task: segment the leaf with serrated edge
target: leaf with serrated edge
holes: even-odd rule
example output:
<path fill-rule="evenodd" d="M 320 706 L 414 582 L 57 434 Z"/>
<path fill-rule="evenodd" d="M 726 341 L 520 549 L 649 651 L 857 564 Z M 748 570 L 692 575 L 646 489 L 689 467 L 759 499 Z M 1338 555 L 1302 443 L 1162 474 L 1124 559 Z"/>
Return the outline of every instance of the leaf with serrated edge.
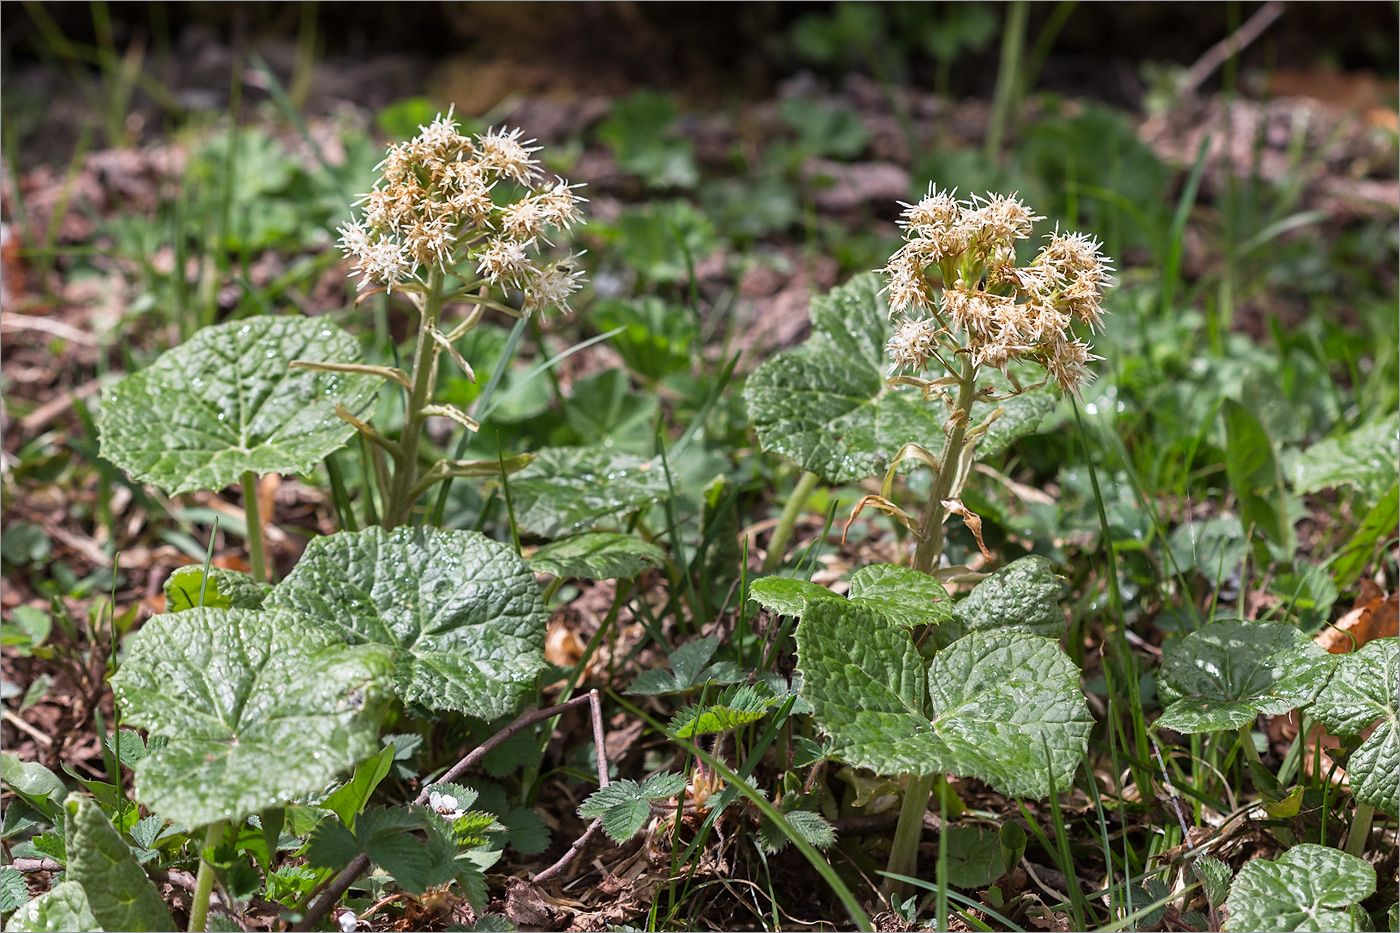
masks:
<path fill-rule="evenodd" d="M 1290 849 L 1274 861 L 1255 859 L 1245 864 L 1234 881 L 1225 904 L 1226 916 L 1225 930 L 1246 933 L 1257 931 L 1349 931 L 1357 929 L 1350 907 L 1373 894 L 1376 888 L 1376 871 L 1368 862 L 1332 848 L 1311 844 L 1301 844 Z"/>
<path fill-rule="evenodd" d="M 1308 448 L 1294 463 L 1292 476 L 1296 492 L 1306 493 L 1344 485 L 1354 487 L 1362 492 L 1368 504 L 1377 500 L 1395 480 L 1400 461 L 1400 441 L 1395 422 L 1392 418 L 1365 425 L 1343 436 L 1322 441 Z"/>
<path fill-rule="evenodd" d="M 981 779 L 1009 795 L 1043 797 L 1049 793 L 1046 752 L 1058 787 L 1068 787 L 1086 751 L 1092 719 L 1079 688 L 1078 670 L 1053 640 L 1016 633 L 974 633 L 959 640 L 936 656 L 927 673 L 907 631 L 868 608 L 850 602 L 822 601 L 810 605 L 797 632 L 803 696 L 812 704 L 817 725 L 833 740 L 835 758 L 888 775 L 948 771 Z M 931 703 L 932 717 L 924 713 L 925 690 Z"/>
<path fill-rule="evenodd" d="M 167 746 L 151 752 L 136 765 L 136 797 L 158 815 L 196 828 L 219 819 L 241 819 L 297 796 L 322 790 L 328 782 L 378 750 L 377 725 L 387 694 L 380 684 L 391 673 L 388 655 L 379 646 L 348 646 L 331 630 L 289 610 L 196 609 L 152 618 L 126 643 L 127 657 L 112 683 L 124 723 L 172 738 Z"/>
<path fill-rule="evenodd" d="M 163 588 L 166 598 L 166 612 L 177 612 L 200 607 L 201 589 L 203 593 L 203 607 L 219 609 L 234 608 L 255 609 L 260 608 L 270 587 L 253 581 L 248 575 L 235 571 L 211 567 L 207 583 L 202 565 L 193 564 L 178 568 L 166 579 Z"/>
<path fill-rule="evenodd" d="M 878 564 L 862 567 L 851 576 L 849 595 L 850 599 L 875 609 L 889 619 L 907 627 L 929 624 L 939 624 L 950 620 L 953 610 L 953 602 L 943 585 L 931 576 L 914 569 L 891 564 Z"/>
<path fill-rule="evenodd" d="M 614 842 L 622 843 L 640 831 L 650 814 L 650 803 L 635 781 L 623 779 L 601 788 L 590 795 L 578 809 L 579 816 L 585 819 L 603 818 L 602 829 Z"/>
<path fill-rule="evenodd" d="M 1184 733 L 1212 732 L 1243 727 L 1261 714 L 1279 715 L 1311 703 L 1327 681 L 1334 659 L 1294 627 L 1279 623 L 1228 621 L 1216 622 L 1186 636 L 1168 652 L 1158 676 L 1159 691 L 1167 707 L 1156 726 Z"/>
<path fill-rule="evenodd" d="M 546 573 L 557 577 L 597 580 L 634 578 L 650 568 L 664 564 L 665 555 L 660 548 L 633 535 L 609 532 L 596 532 L 563 539 L 541 547 L 527 561 L 536 573 Z"/>
<path fill-rule="evenodd" d="M 81 885 L 70 880 L 57 884 L 46 893 L 20 907 L 4 926 L 6 933 L 21 931 L 28 933 L 100 933 L 103 929 L 93 914 L 86 894 Z"/>
<path fill-rule="evenodd" d="M 988 631 L 1017 632 L 1058 639 L 1065 633 L 1066 621 L 1059 603 L 1061 586 L 1048 559 L 1032 554 L 1019 559 L 996 571 L 976 585 L 966 598 L 957 604 L 953 614 L 965 631 Z"/>
<path fill-rule="evenodd" d="M 218 490 L 238 482 L 245 471 L 300 475 L 310 472 L 325 456 L 343 445 L 356 430 L 334 413 L 338 404 L 357 414 L 370 409 L 380 380 L 372 376 L 290 369 L 287 363 L 298 358 L 352 362 L 359 357 L 358 341 L 323 318 L 263 316 L 204 328 L 139 372 L 126 376 L 104 395 L 98 425 L 101 455 L 137 479 L 158 486 L 171 495 L 200 489 Z"/>
<path fill-rule="evenodd" d="M 267 605 L 292 607 L 334 629 L 348 642 L 368 641 L 387 647 L 394 655 L 396 691 L 404 701 L 434 710 L 456 710 L 488 721 L 513 713 L 533 687 L 535 675 L 544 664 L 543 651 L 548 615 L 532 572 L 510 547 L 475 532 L 403 527 L 390 532 L 374 527 L 312 540 L 294 571 L 269 595 Z"/>
<path fill-rule="evenodd" d="M 807 581 L 775 576 L 755 580 L 749 587 L 749 598 L 774 614 L 783 616 L 800 617 L 805 610 L 808 601 L 815 599 L 840 599 L 838 595 L 825 588 Z"/>
<path fill-rule="evenodd" d="M 516 522 L 522 530 L 547 538 L 575 534 L 598 525 L 618 525 L 625 514 L 663 499 L 670 493 L 661 460 L 644 460 L 633 455 L 592 448 L 544 448 L 529 465 L 508 480 Z"/>
<path fill-rule="evenodd" d="M 1394 637 L 1374 640 L 1353 653 L 1341 656 L 1337 669 L 1310 709 L 1311 715 L 1336 735 L 1359 735 L 1374 724 L 1375 729 L 1346 762 L 1354 799 L 1393 817 L 1400 816 L 1400 732 L 1397 726 L 1397 691 L 1400 687 L 1397 670 L 1400 642 Z"/>
<path fill-rule="evenodd" d="M 75 793 L 65 800 L 65 835 L 69 852 L 66 880 L 81 885 L 96 921 L 105 929 L 127 931 L 171 931 L 177 928 L 159 892 L 134 857 L 130 848 L 111 824 L 100 806 L 91 799 Z"/>
<path fill-rule="evenodd" d="M 877 275 L 860 275 L 811 302 L 812 337 L 801 347 L 781 353 L 761 365 L 745 384 L 744 399 L 764 450 L 780 454 L 835 485 L 883 473 L 895 453 L 907 443 L 920 443 L 938 455 L 947 414 L 941 403 L 924 401 L 916 388 L 886 386 L 888 359 L 884 349 L 893 332 L 886 301 L 878 294 L 884 283 Z M 1003 413 L 978 443 L 980 456 L 995 454 L 1016 438 L 1034 431 L 1056 402 L 1045 390 L 1033 390 L 1000 403 Z M 998 408 L 997 404 L 977 403 L 971 411 L 971 424 L 981 423 Z"/>

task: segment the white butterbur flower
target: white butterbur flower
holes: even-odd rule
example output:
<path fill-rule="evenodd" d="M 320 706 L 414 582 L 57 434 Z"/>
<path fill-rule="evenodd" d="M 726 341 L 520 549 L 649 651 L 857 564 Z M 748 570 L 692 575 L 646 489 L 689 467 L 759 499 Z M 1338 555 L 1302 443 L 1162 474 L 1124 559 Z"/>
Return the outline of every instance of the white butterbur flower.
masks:
<path fill-rule="evenodd" d="M 492 238 L 488 243 L 487 248 L 478 255 L 477 273 L 484 275 L 493 285 L 503 281 L 517 284 L 522 280 L 526 273 L 533 270 L 528 253 L 528 248 L 534 244 L 534 237 L 524 241 L 503 238 Z"/>
<path fill-rule="evenodd" d="M 909 318 L 901 323 L 887 345 L 887 351 L 891 360 L 890 374 L 893 375 L 901 369 L 907 369 L 914 373 L 921 372 L 937 351 L 938 324 L 935 320 Z"/>
<path fill-rule="evenodd" d="M 480 164 L 527 186 L 538 174 L 537 162 L 529 156 L 540 147 L 528 147 L 533 140 L 521 141 L 522 131 L 518 128 L 510 132 L 493 130 L 477 137 Z"/>
<path fill-rule="evenodd" d="M 906 368 L 918 373 L 941 350 L 946 361 L 965 353 L 975 367 L 987 366 L 1006 371 L 1011 363 L 1021 361 L 1039 363 L 1064 391 L 1073 393 L 1091 377 L 1086 364 L 1096 359 L 1090 346 L 1075 338 L 1070 327 L 1076 321 L 1095 331 L 1101 327 L 1103 290 L 1113 283 L 1110 266 L 1097 241 L 1087 235 L 1055 232 L 1027 268 L 1016 267 L 1016 242 L 1028 238 L 1035 222 L 1043 219 L 1015 197 L 991 194 L 967 202 L 931 186 L 927 195 L 916 204 L 906 204 L 901 220 L 905 242 L 881 271 L 887 276 L 886 293 L 892 317 L 904 315 L 887 347 L 893 374 Z"/>
<path fill-rule="evenodd" d="M 580 288 L 584 280 L 583 270 L 579 268 L 575 257 L 571 256 L 536 272 L 528 278 L 523 291 L 522 311 L 527 314 L 544 311 L 550 308 L 557 308 L 565 313 L 572 313 L 568 303 L 571 295 Z"/>

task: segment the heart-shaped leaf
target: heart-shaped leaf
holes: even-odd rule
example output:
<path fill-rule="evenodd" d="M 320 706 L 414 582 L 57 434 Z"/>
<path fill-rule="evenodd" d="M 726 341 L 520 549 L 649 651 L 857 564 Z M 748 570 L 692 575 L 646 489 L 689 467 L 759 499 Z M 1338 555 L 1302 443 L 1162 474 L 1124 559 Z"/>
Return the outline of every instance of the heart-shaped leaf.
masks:
<path fill-rule="evenodd" d="M 882 473 L 902 445 L 917 442 L 936 455 L 941 447 L 947 411 L 941 403 L 924 401 L 916 388 L 886 386 L 889 361 L 884 348 L 895 330 L 888 318 L 888 304 L 880 295 L 882 279 L 866 273 L 811 301 L 812 336 L 803 346 L 779 354 L 759 367 L 748 380 L 743 394 L 763 449 L 786 457 L 835 485 Z M 977 446 L 981 456 L 993 455 L 1019 436 L 1033 432 L 1056 403 L 1053 394 L 1035 389 L 999 403 L 1003 412 Z M 972 407 L 972 424 L 980 423 L 995 411 L 998 404 L 978 403 Z"/>
<path fill-rule="evenodd" d="M 1346 766 L 1354 799 L 1393 817 L 1400 817 L 1400 730 L 1397 726 L 1397 692 L 1400 688 L 1397 667 L 1400 645 L 1395 637 L 1373 640 L 1355 652 L 1341 656 L 1337 669 L 1310 709 L 1310 714 L 1336 735 L 1356 736 L 1374 725 L 1374 731 L 1349 758 Z"/>
<path fill-rule="evenodd" d="M 1400 461 L 1400 435 L 1392 418 L 1366 424 L 1345 435 L 1320 442 L 1308 448 L 1293 464 L 1292 478 L 1297 492 L 1304 493 L 1341 486 L 1350 486 L 1362 492 L 1366 502 L 1376 502 L 1395 480 Z"/>
<path fill-rule="evenodd" d="M 952 600 L 943 585 L 927 574 L 894 564 L 877 564 L 864 566 L 852 576 L 847 598 L 851 603 L 873 609 L 889 620 L 907 627 L 948 622 L 953 614 Z M 809 582 L 785 577 L 772 576 L 759 579 L 750 586 L 749 598 L 778 615 L 800 617 L 812 600 L 842 599 L 839 595 Z"/>
<path fill-rule="evenodd" d="M 67 864 L 66 880 L 80 885 L 86 895 L 92 914 L 103 929 L 130 931 L 173 931 L 177 928 L 159 892 L 136 860 L 130 848 L 118 833 L 96 801 L 76 793 L 65 799 L 65 836 L 69 857 Z"/>
<path fill-rule="evenodd" d="M 356 533 L 343 533 L 312 540 L 294 571 L 273 590 L 266 604 L 292 608 L 321 621 L 350 643 L 369 642 L 385 646 L 394 654 L 396 691 L 404 701 L 435 710 L 457 710 L 489 721 L 514 712 L 542 666 L 547 613 L 531 570 L 510 547 L 474 532 L 402 527 L 391 532 L 373 526 Z"/>
<path fill-rule="evenodd" d="M 1249 723 L 1260 714 L 1279 715 L 1311 703 L 1327 681 L 1333 666 L 1332 657 L 1292 626 L 1277 623 L 1228 621 L 1213 623 L 1184 637 L 1167 655 L 1158 676 L 1159 693 L 1168 707 L 1155 724 L 1181 733 L 1196 733 L 1236 729 Z"/>
<path fill-rule="evenodd" d="M 289 610 L 195 609 L 151 618 L 127 643 L 127 659 L 111 682 L 125 723 L 171 739 L 136 763 L 136 796 L 159 815 L 194 828 L 221 819 L 239 819 L 277 806 L 292 797 L 322 790 L 329 781 L 379 749 L 376 730 L 387 692 L 379 686 L 392 670 L 387 653 L 375 646 L 350 647 L 333 631 Z"/>
<path fill-rule="evenodd" d="M 884 775 L 950 772 L 982 779 L 1007 795 L 1043 797 L 1051 791 L 1050 773 L 1057 788 L 1067 788 L 1085 754 L 1092 719 L 1080 689 L 1078 671 L 1054 640 L 1017 633 L 973 633 L 955 642 L 936 656 L 927 670 L 907 630 L 855 601 L 822 600 L 809 603 L 797 635 L 803 697 L 812 705 L 817 726 L 833 740 L 835 757 Z"/>
<path fill-rule="evenodd" d="M 1017 632 L 1059 639 L 1065 632 L 1066 620 L 1059 603 L 1061 584 L 1055 575 L 1050 561 L 1040 556 L 1032 555 L 1019 559 L 996 571 L 976 585 L 969 595 L 956 605 L 953 614 L 963 631 L 992 631 Z"/>
<path fill-rule="evenodd" d="M 70 880 L 59 883 L 44 894 L 20 907 L 4 926 L 6 933 L 21 931 L 36 933 L 86 933 L 103 930 L 93 913 L 82 885 Z"/>
<path fill-rule="evenodd" d="M 1224 930 L 1245 933 L 1257 931 L 1350 931 L 1370 928 L 1358 925 L 1359 918 L 1353 907 L 1376 891 L 1376 870 L 1366 861 L 1333 848 L 1312 844 L 1301 844 L 1291 848 L 1274 861 L 1255 859 L 1245 864 L 1235 879 L 1225 904 L 1227 915 Z"/>
<path fill-rule="evenodd" d="M 597 532 L 568 538 L 540 547 L 527 561 L 536 573 L 546 573 L 557 577 L 598 580 L 613 579 L 632 579 L 652 567 L 664 564 L 666 555 L 657 546 L 632 535 L 607 532 Z"/>
<path fill-rule="evenodd" d="M 575 534 L 598 525 L 616 525 L 626 513 L 661 500 L 669 495 L 667 481 L 660 459 L 650 460 L 598 448 L 543 448 L 527 468 L 508 478 L 515 518 L 520 528 L 529 533 L 549 538 Z"/>
<path fill-rule="evenodd" d="M 171 613 L 199 607 L 219 609 L 234 608 L 259 609 L 269 589 L 269 585 L 256 583 L 248 575 L 232 570 L 211 568 L 206 578 L 202 565 L 192 564 L 177 569 L 167 578 L 163 586 L 166 598 L 166 611 Z"/>
<path fill-rule="evenodd" d="M 359 357 L 358 345 L 351 336 L 322 318 L 264 316 L 205 328 L 142 371 L 124 377 L 104 397 L 99 420 L 100 454 L 137 479 L 157 486 L 171 495 L 201 489 L 217 490 L 238 482 L 244 472 L 305 474 L 352 435 L 355 429 L 334 413 L 338 404 L 360 415 L 372 405 L 380 379 L 373 376 L 309 371 L 288 368 L 294 358 L 351 362 Z"/>

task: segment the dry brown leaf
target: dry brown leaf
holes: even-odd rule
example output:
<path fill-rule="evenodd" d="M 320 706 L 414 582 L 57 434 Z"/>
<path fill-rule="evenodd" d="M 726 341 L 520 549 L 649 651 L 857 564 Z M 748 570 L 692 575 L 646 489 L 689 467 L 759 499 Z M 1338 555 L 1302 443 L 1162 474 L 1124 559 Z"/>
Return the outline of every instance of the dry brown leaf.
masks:
<path fill-rule="evenodd" d="M 1313 640 L 1332 654 L 1347 653 L 1378 638 L 1395 637 L 1400 633 L 1400 591 L 1387 596 L 1371 581 L 1362 579 L 1361 594 L 1351 610 L 1335 623 L 1322 631 Z"/>

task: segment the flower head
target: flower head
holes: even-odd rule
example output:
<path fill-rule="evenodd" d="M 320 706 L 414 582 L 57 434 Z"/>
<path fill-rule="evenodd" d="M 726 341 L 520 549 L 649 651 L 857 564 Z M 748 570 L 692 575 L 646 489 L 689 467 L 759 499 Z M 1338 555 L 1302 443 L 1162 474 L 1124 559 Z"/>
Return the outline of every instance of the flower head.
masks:
<path fill-rule="evenodd" d="M 990 193 L 966 202 L 932 186 L 917 204 L 905 204 L 901 223 L 905 242 L 883 268 L 891 317 L 897 317 L 896 333 L 887 346 L 892 374 L 906 368 L 919 372 L 934 356 L 966 353 L 974 365 L 1006 370 L 1016 360 L 1039 364 L 1066 392 L 1074 392 L 1091 377 L 1086 364 L 1096 359 L 1089 346 L 1072 335 L 1075 321 L 1094 331 L 1101 327 L 1103 291 L 1112 284 L 1111 268 L 1097 241 L 1085 235 L 1055 232 L 1028 266 L 1016 266 L 1016 243 L 1029 237 L 1036 222 L 1043 219 L 1017 198 Z M 937 272 L 938 286 L 929 274 Z"/>

